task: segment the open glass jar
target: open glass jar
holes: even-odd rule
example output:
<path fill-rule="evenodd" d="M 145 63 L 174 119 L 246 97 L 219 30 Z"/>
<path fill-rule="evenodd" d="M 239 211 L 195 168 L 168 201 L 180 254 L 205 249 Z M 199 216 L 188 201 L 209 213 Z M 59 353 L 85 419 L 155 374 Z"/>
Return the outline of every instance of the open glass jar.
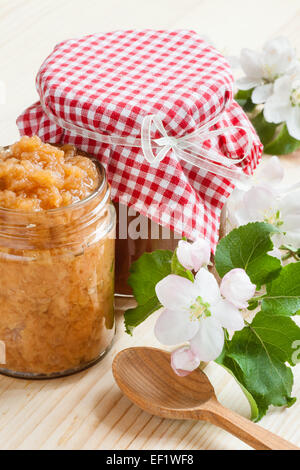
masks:
<path fill-rule="evenodd" d="M 114 310 L 114 279 L 115 211 L 110 199 L 110 188 L 107 182 L 105 171 L 101 164 L 95 161 L 99 175 L 99 184 L 96 190 L 88 197 L 69 206 L 37 212 L 26 212 L 0 208 L 0 300 L 1 304 L 0 327 L 1 357 L 0 372 L 11 376 L 27 378 L 47 378 L 68 375 L 88 367 L 98 361 L 109 348 L 115 333 Z"/>

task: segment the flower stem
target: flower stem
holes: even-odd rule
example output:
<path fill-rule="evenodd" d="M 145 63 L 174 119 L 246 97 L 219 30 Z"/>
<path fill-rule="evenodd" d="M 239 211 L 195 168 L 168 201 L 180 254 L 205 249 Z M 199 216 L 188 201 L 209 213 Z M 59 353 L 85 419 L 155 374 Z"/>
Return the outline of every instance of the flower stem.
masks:
<path fill-rule="evenodd" d="M 284 261 L 292 257 L 293 258 L 297 261 L 299 261 L 300 259 L 300 258 L 297 252 L 293 251 L 293 250 L 286 247 L 284 247 L 284 250 L 288 252 L 286 254 L 282 256 L 282 260 Z"/>

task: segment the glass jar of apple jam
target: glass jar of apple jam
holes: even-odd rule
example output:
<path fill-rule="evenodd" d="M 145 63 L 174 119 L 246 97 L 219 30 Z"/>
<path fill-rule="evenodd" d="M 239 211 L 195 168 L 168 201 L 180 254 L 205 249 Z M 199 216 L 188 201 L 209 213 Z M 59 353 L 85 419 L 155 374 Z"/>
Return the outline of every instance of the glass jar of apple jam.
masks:
<path fill-rule="evenodd" d="M 41 142 L 38 137 L 23 137 L 20 141 L 8 148 L 0 150 L 0 339 L 1 346 L 0 372 L 12 376 L 26 378 L 46 378 L 64 376 L 84 369 L 97 362 L 109 348 L 115 334 L 114 305 L 115 211 L 110 199 L 110 190 L 104 169 L 99 162 L 77 153 L 75 147 L 67 146 L 59 148 Z"/>

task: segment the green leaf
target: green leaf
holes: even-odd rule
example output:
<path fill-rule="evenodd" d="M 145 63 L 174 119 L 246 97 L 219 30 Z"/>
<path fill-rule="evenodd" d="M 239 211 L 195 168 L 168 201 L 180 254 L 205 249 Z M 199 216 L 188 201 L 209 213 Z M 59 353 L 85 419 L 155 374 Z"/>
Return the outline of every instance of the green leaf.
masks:
<path fill-rule="evenodd" d="M 262 285 L 278 276 L 281 269 L 281 264 L 279 260 L 267 254 L 267 253 L 273 249 L 273 244 L 271 240 L 271 235 L 279 231 L 275 227 L 263 222 L 255 222 L 240 227 L 232 231 L 220 241 L 217 247 L 215 258 L 215 262 L 216 268 L 221 278 L 232 269 L 237 268 L 244 268 L 252 282 L 256 284 L 259 289 Z"/>
<path fill-rule="evenodd" d="M 288 316 L 299 313 L 300 309 L 300 262 L 295 262 L 287 265 L 283 268 L 277 278 L 267 285 L 267 289 L 266 296 L 263 297 L 261 309 L 267 314 Z"/>
<path fill-rule="evenodd" d="M 158 282 L 169 274 L 171 273 L 171 263 L 173 255 L 173 252 L 169 250 L 157 250 L 151 253 L 145 253 L 136 261 L 130 266 L 130 275 L 127 283 L 131 286 L 135 298 L 138 303 L 142 305 L 155 296 L 156 298 L 155 287 Z"/>
<path fill-rule="evenodd" d="M 300 328 L 288 317 L 275 317 L 259 312 L 254 319 L 252 323 L 241 331 L 235 333 L 231 341 L 227 342 L 226 349 L 220 360 L 221 364 L 232 372 L 236 379 L 247 392 L 247 398 L 251 397 L 255 401 L 259 414 L 253 419 L 258 420 L 265 415 L 270 405 L 279 406 L 291 406 L 296 400 L 291 395 L 293 383 L 293 377 L 292 370 L 285 364 L 288 362 L 293 365 L 293 356 L 294 352 L 293 343 L 300 340 Z M 252 416 L 254 407 L 252 403 Z"/>
<path fill-rule="evenodd" d="M 251 311 L 251 310 L 255 310 L 258 306 L 259 305 L 259 301 L 255 299 L 251 299 L 248 304 L 248 305 L 247 309 Z"/>
<path fill-rule="evenodd" d="M 155 287 L 159 281 L 171 273 L 187 278 L 193 282 L 194 278 L 192 272 L 184 268 L 180 263 L 175 252 L 167 250 L 157 250 L 151 253 L 144 253 L 137 261 L 133 263 L 130 269 L 130 275 L 127 283 L 132 287 L 133 293 L 138 305 L 137 307 L 127 310 L 124 315 L 126 332 L 132 334 L 133 329 L 140 324 L 153 313 L 162 307 L 156 296 Z"/>
<path fill-rule="evenodd" d="M 160 309 L 162 307 L 157 298 L 153 296 L 152 298 L 148 300 L 145 304 L 139 305 L 135 308 L 129 309 L 125 312 L 125 328 L 127 333 L 131 335 L 135 327 L 136 327 L 144 321 L 153 313 Z"/>
<path fill-rule="evenodd" d="M 257 404 L 255 400 L 251 394 L 239 380 L 238 377 L 240 375 L 238 371 L 238 365 L 232 360 L 229 359 L 231 358 L 226 358 L 224 364 L 218 364 L 220 365 L 231 375 L 232 375 L 235 380 L 241 388 L 247 399 L 249 403 L 251 411 L 251 420 L 256 422 L 260 420 L 259 414 L 259 410 Z"/>
<path fill-rule="evenodd" d="M 171 270 L 172 274 L 175 274 L 186 278 L 194 282 L 194 277 L 191 271 L 188 270 L 182 266 L 178 259 L 177 254 L 177 248 L 174 252 L 171 262 Z"/>
<path fill-rule="evenodd" d="M 171 265 L 173 254 L 173 252 L 168 250 L 157 250 L 151 253 L 145 253 L 136 261 L 131 265 L 128 283 L 132 288 L 134 296 L 138 304 L 136 308 L 130 309 L 125 312 L 124 316 L 126 332 L 132 334 L 133 329 L 145 320 L 149 316 L 161 307 L 156 295 L 155 288 L 156 284 L 162 279 L 171 273 Z"/>
<path fill-rule="evenodd" d="M 252 89 L 246 90 L 240 90 L 236 93 L 235 98 L 237 102 L 246 112 L 250 112 L 254 110 L 256 106 L 253 102 L 251 98 L 253 90 L 253 87 Z"/>
<path fill-rule="evenodd" d="M 259 420 L 259 411 L 255 400 L 249 391 L 245 387 L 242 383 L 243 378 L 241 370 L 236 362 L 226 355 L 228 346 L 225 341 L 225 345 L 221 355 L 215 362 L 219 365 L 223 367 L 229 374 L 233 376 L 233 377 L 237 383 L 241 388 L 247 399 L 249 403 L 251 411 L 251 420 L 255 421 Z"/>
<path fill-rule="evenodd" d="M 267 154 L 274 155 L 274 154 L 279 155 L 285 155 L 293 152 L 300 147 L 300 141 L 295 139 L 289 135 L 288 130 L 286 124 L 284 124 L 281 129 L 277 137 L 271 142 L 267 144 L 264 148 L 264 152 Z"/>
<path fill-rule="evenodd" d="M 264 146 L 270 142 L 273 138 L 274 137 L 277 126 L 276 124 L 267 122 L 264 117 L 263 112 L 262 110 L 261 112 L 254 117 L 251 121 L 261 141 Z"/>

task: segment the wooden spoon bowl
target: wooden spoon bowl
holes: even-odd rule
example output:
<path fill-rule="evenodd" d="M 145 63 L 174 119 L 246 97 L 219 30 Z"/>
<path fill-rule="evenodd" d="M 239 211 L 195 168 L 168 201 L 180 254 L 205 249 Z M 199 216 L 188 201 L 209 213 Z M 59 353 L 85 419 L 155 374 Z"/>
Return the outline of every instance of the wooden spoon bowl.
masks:
<path fill-rule="evenodd" d="M 114 359 L 112 368 L 115 379 L 122 392 L 135 404 L 151 414 L 166 418 L 177 419 L 194 419 L 208 421 L 226 430 L 256 449 L 265 450 L 299 450 L 296 446 L 273 434 L 221 405 L 217 400 L 214 389 L 206 375 L 199 369 L 184 377 L 180 377 L 175 374 L 170 365 L 170 354 L 159 349 L 142 347 L 124 349 Z"/>

